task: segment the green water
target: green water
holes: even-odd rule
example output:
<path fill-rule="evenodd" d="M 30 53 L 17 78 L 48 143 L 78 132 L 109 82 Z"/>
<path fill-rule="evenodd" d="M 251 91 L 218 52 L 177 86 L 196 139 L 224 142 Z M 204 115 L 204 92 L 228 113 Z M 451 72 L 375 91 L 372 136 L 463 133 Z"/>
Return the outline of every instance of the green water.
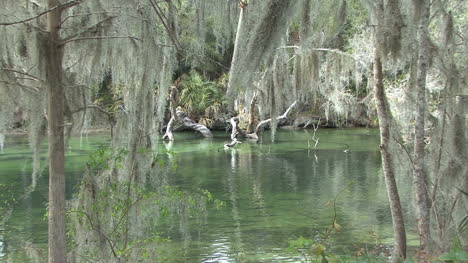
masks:
<path fill-rule="evenodd" d="M 211 192 L 214 198 L 224 201 L 226 205 L 220 209 L 210 208 L 203 224 L 189 224 L 182 232 L 179 226 L 171 226 L 160 234 L 170 239 L 179 262 L 237 262 L 241 259 L 247 262 L 299 262 L 297 255 L 285 252 L 289 240 L 301 236 L 312 239 L 320 237 L 324 230 L 332 224 L 335 213 L 330 201 L 336 200 L 336 218 L 343 230 L 334 235 L 330 248 L 334 253 L 349 254 L 356 250 L 355 246 L 373 245 L 377 243 L 390 244 L 392 235 L 391 220 L 381 168 L 378 131 L 369 129 L 327 130 L 318 131 L 319 142 L 317 150 L 308 150 L 308 141 L 313 134 L 303 131 L 278 131 L 275 143 L 271 144 L 269 133 L 265 133 L 259 142 L 245 141 L 234 149 L 224 150 L 222 145 L 229 141 L 229 134 L 218 132 L 213 139 L 202 139 L 192 133 L 177 133 L 174 144 L 160 144 L 159 148 L 162 155 L 176 163 L 177 167 L 170 176 L 170 183 L 184 190 L 205 189 Z M 5 186 L 11 194 L 2 194 L 20 200 L 10 206 L 11 214 L 0 230 L 0 261 L 13 258 L 22 258 L 14 254 L 36 254 L 26 244 L 45 249 L 47 240 L 47 222 L 45 218 L 47 199 L 47 167 L 36 181 L 35 188 L 28 194 L 24 195 L 26 187 L 31 189 L 31 155 L 26 139 L 22 137 L 7 138 L 4 151 L 0 156 L 0 184 Z M 71 196 L 81 177 L 87 154 L 99 144 L 108 144 L 109 137 L 93 135 L 85 139 L 75 138 L 71 140 L 67 158 L 67 197 Z M 401 196 L 408 195 L 410 191 L 409 177 L 402 175 L 400 179 Z M 406 204 L 407 217 L 411 216 L 411 208 Z"/>

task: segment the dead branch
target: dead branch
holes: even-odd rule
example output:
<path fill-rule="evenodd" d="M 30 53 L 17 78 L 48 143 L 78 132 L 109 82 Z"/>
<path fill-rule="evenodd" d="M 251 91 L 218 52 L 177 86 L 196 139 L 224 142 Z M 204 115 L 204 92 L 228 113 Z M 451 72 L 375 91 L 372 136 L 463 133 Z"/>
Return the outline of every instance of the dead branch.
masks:
<path fill-rule="evenodd" d="M 254 139 L 258 139 L 258 134 L 263 127 L 268 124 L 271 123 L 271 118 L 270 118 L 260 122 L 257 126 L 254 133 L 248 134 L 247 135 L 248 138 Z M 283 120 L 287 119 L 289 114 L 293 108 L 297 105 L 297 101 L 294 101 L 282 115 L 277 117 L 276 119 L 278 122 Z"/>
<path fill-rule="evenodd" d="M 237 140 L 237 137 L 240 133 L 240 131 L 237 124 L 238 118 L 239 117 L 234 117 L 229 120 L 229 121 L 231 125 L 231 143 L 227 144 L 223 144 L 225 149 L 232 148 L 237 144 L 240 144 L 241 142 Z"/>
<path fill-rule="evenodd" d="M 18 87 L 23 88 L 32 92 L 39 92 L 40 90 L 40 88 L 38 87 L 29 86 L 17 83 L 7 82 L 9 81 L 4 81 L 0 80 L 0 83 L 4 83 L 11 86 L 15 86 Z"/>
<path fill-rule="evenodd" d="M 164 15 L 158 4 L 158 2 L 153 2 L 153 0 L 149 0 L 150 3 L 167 32 L 177 51 L 180 52 L 179 43 L 176 37 L 173 35 L 174 33 L 169 27 L 167 23 L 167 19 Z"/>
<path fill-rule="evenodd" d="M 45 81 L 41 79 L 26 72 L 24 72 L 17 70 L 6 68 L 0 68 L 0 70 L 11 72 L 26 76 L 30 77 L 31 79 L 32 80 L 44 82 Z"/>
<path fill-rule="evenodd" d="M 107 111 L 98 105 L 92 104 L 90 104 L 72 111 L 71 110 L 71 114 L 75 114 L 82 111 L 87 109 L 89 108 L 96 109 L 101 112 L 105 114 L 110 119 L 112 119 L 112 113 Z"/>
<path fill-rule="evenodd" d="M 86 40 L 93 40 L 112 39 L 130 39 L 135 40 L 142 41 L 142 39 L 136 37 L 130 36 L 95 36 L 93 37 L 85 37 L 69 39 L 69 40 L 59 43 L 59 45 L 64 45 L 71 42 Z"/>

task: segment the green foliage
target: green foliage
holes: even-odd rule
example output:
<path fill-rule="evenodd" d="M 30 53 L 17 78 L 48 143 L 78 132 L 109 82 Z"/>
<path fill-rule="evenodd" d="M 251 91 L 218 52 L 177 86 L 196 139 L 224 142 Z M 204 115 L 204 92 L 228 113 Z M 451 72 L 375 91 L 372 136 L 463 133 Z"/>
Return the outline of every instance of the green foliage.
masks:
<path fill-rule="evenodd" d="M 464 234 L 466 231 L 468 224 L 468 215 L 466 215 L 461 221 L 458 227 L 458 231 L 462 234 Z M 465 195 L 465 198 L 468 197 L 468 193 L 457 187 L 458 190 L 464 195 Z"/>
<path fill-rule="evenodd" d="M 439 260 L 446 262 L 456 263 L 467 262 L 468 260 L 468 253 L 464 251 L 460 243 L 457 239 L 454 243 L 454 247 L 447 253 L 444 254 L 439 257 Z"/>
<path fill-rule="evenodd" d="M 97 150 L 90 154 L 87 162 L 86 166 L 90 174 L 98 174 L 98 173 L 109 169 L 109 164 L 113 161 L 115 166 L 119 167 L 122 163 L 125 156 L 128 152 L 126 149 L 121 148 L 113 151 L 109 146 L 104 145 L 100 145 Z"/>
<path fill-rule="evenodd" d="M 128 152 L 124 149 L 113 150 L 106 146 L 101 146 L 90 155 L 87 163 L 88 175 L 83 178 L 80 192 L 74 197 L 77 201 L 67 214 L 70 223 L 67 227 L 68 240 L 74 242 L 68 244 L 70 248 L 79 246 L 85 256 L 96 261 L 101 261 L 101 257 L 113 256 L 117 260 L 125 262 L 138 259 L 138 262 L 146 262 L 155 260 L 159 262 L 174 262 L 170 257 L 175 255 L 161 253 L 161 249 L 169 240 L 160 236 L 164 232 L 165 224 L 180 220 L 185 216 L 196 219 L 204 217 L 209 203 L 219 209 L 225 206 L 224 202 L 215 199 L 209 191 L 200 189 L 193 194 L 169 185 L 150 187 L 146 184 L 137 182 L 130 177 L 126 180 L 114 178 L 110 180 L 106 180 L 104 184 L 99 182 L 103 175 L 113 175 L 126 169 L 121 169 Z M 134 224 L 134 213 L 138 213 L 141 227 L 145 229 L 141 235 L 135 235 L 129 226 Z M 157 164 L 159 169 L 166 167 L 169 172 L 176 164 L 156 157 L 153 161 L 153 166 Z M 102 250 L 102 242 L 106 245 L 108 252 Z M 142 149 L 138 151 L 144 154 L 146 150 Z M 87 241 L 83 244 L 84 237 Z"/>
<path fill-rule="evenodd" d="M 15 198 L 15 195 L 13 191 L 10 186 L 4 184 L 0 184 L 0 218 L 3 218 L 5 214 L 9 209 L 11 207 L 15 204 L 19 201 Z M 1 224 L 1 219 L 0 222 Z"/>
<path fill-rule="evenodd" d="M 224 95 L 224 86 L 218 83 L 205 80 L 200 74 L 193 70 L 188 77 L 181 82 L 180 98 L 179 99 L 180 105 L 194 117 L 201 117 L 202 119 L 213 120 L 213 117 L 220 113 L 225 108 L 226 102 Z M 208 122 L 206 126 L 210 127 L 212 123 Z"/>
<path fill-rule="evenodd" d="M 326 249 L 326 246 L 318 242 L 314 242 L 314 241 L 310 239 L 306 239 L 301 236 L 294 240 L 288 240 L 289 246 L 286 251 L 290 252 L 294 252 L 296 251 L 300 253 L 303 257 L 306 262 L 329 262 L 327 258 L 325 253 Z"/>
<path fill-rule="evenodd" d="M 340 262 L 359 263 L 381 263 L 388 262 L 388 259 L 378 256 L 372 255 L 367 253 L 362 249 L 358 250 L 353 256 L 337 255 L 333 254 L 330 250 L 325 243 L 316 241 L 309 239 L 300 236 L 299 238 L 288 241 L 289 247 L 285 250 L 288 252 L 295 253 L 299 253 L 303 258 L 304 262 L 309 263 L 336 263 Z"/>
<path fill-rule="evenodd" d="M 358 34 L 362 32 L 366 28 L 368 24 L 369 16 L 367 8 L 364 6 L 362 1 L 358 0 L 347 1 L 347 19 L 345 23 L 344 32 L 344 36 L 345 40 L 349 43 L 353 36 Z"/>

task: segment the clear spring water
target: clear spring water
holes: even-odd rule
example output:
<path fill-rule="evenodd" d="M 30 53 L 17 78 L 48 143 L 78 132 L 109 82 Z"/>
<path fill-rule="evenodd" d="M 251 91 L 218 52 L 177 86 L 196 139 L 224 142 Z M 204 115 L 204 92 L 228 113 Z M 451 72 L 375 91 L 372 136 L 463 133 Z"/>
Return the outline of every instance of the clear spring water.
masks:
<path fill-rule="evenodd" d="M 178 226 L 166 227 L 160 235 L 170 238 L 176 262 L 300 262 L 300 257 L 296 254 L 285 251 L 289 240 L 302 236 L 309 239 L 317 239 L 332 224 L 335 213 L 331 202 L 336 198 L 336 218 L 342 230 L 334 235 L 329 249 L 338 254 L 352 254 L 358 247 L 371 246 L 380 243 L 391 244 L 392 231 L 390 214 L 381 167 L 378 131 L 371 129 L 324 129 L 318 131 L 319 143 L 316 150 L 308 150 L 308 145 L 313 145 L 311 132 L 279 130 L 274 145 L 270 141 L 269 133 L 262 134 L 264 139 L 256 142 L 244 140 L 233 150 L 223 150 L 223 144 L 229 141 L 229 134 L 218 131 L 213 139 L 203 139 L 190 132 L 176 134 L 176 141 L 171 145 L 160 145 L 160 153 L 176 161 L 177 167 L 171 175 L 170 183 L 184 190 L 205 189 L 211 192 L 214 198 L 224 201 L 226 205 L 220 209 L 209 208 L 205 224 L 189 224 L 183 234 Z M 38 258 L 47 252 L 36 249 L 47 247 L 47 221 L 45 217 L 47 201 L 47 166 L 36 181 L 36 187 L 32 189 L 31 153 L 25 137 L 6 137 L 4 152 L 0 154 L 0 199 L 2 208 L 3 218 L 7 220 L 0 226 L 0 262 L 26 262 L 26 255 Z M 67 179 L 67 196 L 71 197 L 82 176 L 84 164 L 89 153 L 99 145 L 109 143 L 109 137 L 102 135 L 93 135 L 86 138 L 72 138 L 66 159 Z M 400 174 L 400 195 L 410 195 L 410 177 Z M 407 216 L 411 217 L 410 204 L 404 204 Z M 12 205 L 6 205 L 4 200 L 18 200 Z M 43 155 L 48 150 L 44 144 Z"/>

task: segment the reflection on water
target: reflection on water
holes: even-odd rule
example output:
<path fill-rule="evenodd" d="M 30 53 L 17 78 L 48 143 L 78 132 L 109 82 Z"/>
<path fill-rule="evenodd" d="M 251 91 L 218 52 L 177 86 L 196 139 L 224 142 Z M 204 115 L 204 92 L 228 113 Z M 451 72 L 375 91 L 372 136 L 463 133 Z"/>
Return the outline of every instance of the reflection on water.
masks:
<path fill-rule="evenodd" d="M 205 221 L 195 220 L 186 208 L 179 211 L 180 221 L 164 223 L 158 230 L 162 237 L 171 239 L 171 246 L 180 249 L 168 262 L 298 262 L 299 256 L 284 252 L 289 240 L 301 236 L 312 239 L 320 237 L 320 233 L 332 223 L 334 213 L 329 201 L 337 197 L 336 218 L 343 229 L 334 238 L 330 248 L 337 253 L 352 254 L 355 244 L 377 242 L 372 237 L 374 232 L 385 243 L 391 243 L 391 221 L 380 163 L 377 131 L 365 129 L 349 130 L 319 130 L 316 137 L 321 138 L 316 151 L 308 149 L 308 141 L 311 135 L 304 132 L 278 131 L 275 144 L 270 143 L 268 132 L 264 136 L 263 143 L 245 141 L 234 149 L 223 150 L 223 144 L 230 139 L 227 133 L 216 133 L 213 139 L 201 139 L 190 133 L 176 135 L 176 141 L 162 144 L 157 148 L 163 151 L 157 155 L 171 165 L 168 169 L 149 175 L 159 177 L 148 180 L 147 187 L 156 189 L 158 185 L 167 183 L 187 192 L 206 189 L 217 199 L 224 201 L 226 205 L 219 209 L 210 207 Z M 37 185 L 30 198 L 15 206 L 11 218 L 5 223 L 7 235 L 0 239 L 0 261 L 21 248 L 17 236 L 40 247 L 45 247 L 47 222 L 43 218 L 47 194 L 47 177 L 44 173 L 37 181 Z M 18 195 L 31 184 L 31 166 L 27 148 L 22 141 L 11 142 L 0 160 L 0 184 L 10 183 Z M 67 161 L 67 192 L 69 196 L 76 191 L 75 187 L 82 175 L 81 171 L 87 152 L 100 142 L 107 142 L 107 138 L 90 136 L 88 142 L 77 139 L 76 143 L 71 142 L 71 149 Z M 401 195 L 409 194 L 409 178 L 401 177 Z"/>

